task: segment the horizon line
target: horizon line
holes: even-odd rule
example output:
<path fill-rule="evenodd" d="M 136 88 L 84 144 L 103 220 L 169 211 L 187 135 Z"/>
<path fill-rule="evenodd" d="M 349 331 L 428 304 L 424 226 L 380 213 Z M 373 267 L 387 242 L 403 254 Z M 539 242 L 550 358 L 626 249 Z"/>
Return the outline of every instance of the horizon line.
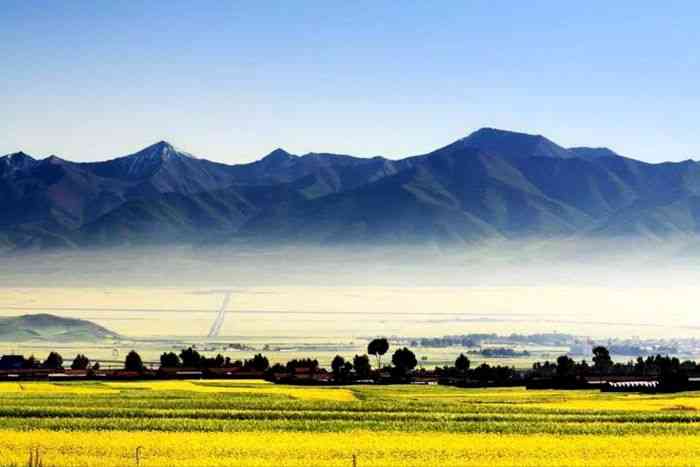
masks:
<path fill-rule="evenodd" d="M 37 161 L 44 161 L 52 158 L 75 164 L 87 164 L 102 163 L 133 156 L 148 149 L 163 145 L 171 148 L 179 154 L 190 156 L 196 159 L 229 166 L 235 166 L 246 165 L 257 162 L 278 151 L 282 151 L 293 157 L 320 156 L 329 155 L 351 157 L 359 159 L 370 159 L 379 158 L 391 161 L 398 161 L 413 157 L 426 156 L 436 151 L 463 140 L 480 131 L 488 130 L 532 137 L 540 137 L 568 151 L 582 148 L 611 151 L 616 156 L 651 165 L 655 165 L 671 163 L 675 164 L 699 161 L 689 158 L 675 161 L 671 160 L 652 162 L 623 155 L 614 150 L 608 146 L 584 145 L 568 146 L 562 146 L 541 133 L 530 133 L 487 126 L 479 128 L 462 137 L 440 146 L 426 153 L 418 154 L 411 154 L 398 157 L 389 157 L 381 155 L 357 155 L 326 151 L 318 152 L 313 151 L 302 154 L 295 154 L 286 150 L 282 146 L 278 146 L 265 154 L 248 162 L 228 163 L 209 158 L 181 148 L 165 139 L 160 139 L 133 152 L 104 159 L 98 159 L 90 161 L 75 161 L 53 154 L 46 156 L 37 156 L 20 149 L 14 152 L 0 155 L 0 159 L 17 155 L 23 155 Z"/>

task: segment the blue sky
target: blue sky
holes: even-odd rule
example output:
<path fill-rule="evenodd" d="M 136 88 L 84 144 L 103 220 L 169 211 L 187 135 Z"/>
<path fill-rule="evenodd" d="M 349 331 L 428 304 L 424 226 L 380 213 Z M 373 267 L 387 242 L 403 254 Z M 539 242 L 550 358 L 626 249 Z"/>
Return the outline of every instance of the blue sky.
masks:
<path fill-rule="evenodd" d="M 514 1 L 452 2 L 210 2 L 144 1 L 45 2 L 3 0 L 0 11 L 0 87 L 0 154 L 21 150 L 38 155 L 56 154 L 73 160 L 96 160 L 125 154 L 162 139 L 207 158 L 229 162 L 251 161 L 280 146 L 294 153 L 330 151 L 357 155 L 399 157 L 427 152 L 485 126 L 543 134 L 565 146 L 583 145 L 608 146 L 626 155 L 654 162 L 700 157 L 698 128 L 700 108 L 699 4 L 692 2 L 518 2 Z"/>

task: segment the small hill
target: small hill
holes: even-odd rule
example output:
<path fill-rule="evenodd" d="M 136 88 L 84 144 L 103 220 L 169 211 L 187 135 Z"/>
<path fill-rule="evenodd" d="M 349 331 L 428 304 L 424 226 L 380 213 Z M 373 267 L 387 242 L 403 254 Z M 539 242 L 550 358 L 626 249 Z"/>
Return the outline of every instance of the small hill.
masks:
<path fill-rule="evenodd" d="M 36 340 L 47 341 L 65 341 L 76 342 L 85 341 L 92 342 L 107 339 L 115 339 L 121 337 L 116 333 L 89 321 L 70 318 L 65 318 L 49 314 L 33 314 L 14 317 L 0 317 L 0 341 L 13 342 L 20 342 Z"/>

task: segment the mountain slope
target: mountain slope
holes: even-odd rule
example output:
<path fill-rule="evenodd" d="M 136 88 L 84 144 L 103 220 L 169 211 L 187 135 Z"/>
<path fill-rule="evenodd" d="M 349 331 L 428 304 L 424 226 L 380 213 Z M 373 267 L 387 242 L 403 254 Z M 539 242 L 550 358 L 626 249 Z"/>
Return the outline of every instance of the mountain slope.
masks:
<path fill-rule="evenodd" d="M 117 181 L 108 181 L 74 163 L 53 156 L 29 165 L 26 169 L 4 173 L 0 181 L 0 226 L 60 226 L 67 229 L 75 229 L 95 216 L 112 209 L 123 202 L 123 186 Z"/>
<path fill-rule="evenodd" d="M 190 154 L 176 149 L 170 144 L 165 141 L 161 141 L 133 154 L 103 162 L 81 164 L 81 166 L 100 177 L 128 182 L 127 197 L 144 196 L 170 192 L 187 194 L 224 188 L 232 183 L 233 178 L 230 173 L 230 166 L 196 158 Z"/>
<path fill-rule="evenodd" d="M 101 162 L 79 164 L 52 157 L 38 161 L 21 152 L 0 158 L 0 236 L 5 244 L 36 248 L 63 247 L 95 240 L 106 243 L 139 241 L 160 235 L 171 240 L 183 238 L 210 227 L 235 229 L 256 208 L 236 194 L 233 185 L 245 187 L 267 187 L 274 192 L 282 185 L 295 185 L 287 189 L 310 199 L 341 191 L 396 172 L 392 162 L 379 158 L 368 159 L 334 155 L 315 155 L 295 156 L 279 149 L 257 162 L 231 166 L 200 159 L 176 149 L 167 142 L 161 141 L 133 154 Z M 129 239 L 129 235 L 138 233 L 138 238 Z"/>
<path fill-rule="evenodd" d="M 300 240 L 310 238 L 326 242 L 347 241 L 417 241 L 424 239 L 439 241 L 467 241 L 494 236 L 571 234 L 590 220 L 586 214 L 546 196 L 538 187 L 530 182 L 508 157 L 489 155 L 476 148 L 465 147 L 448 151 L 442 149 L 428 155 L 412 159 L 410 168 L 352 190 L 306 202 L 298 203 L 282 213 L 276 210 L 262 212 L 242 227 L 242 233 L 256 237 L 270 235 Z"/>
<path fill-rule="evenodd" d="M 651 164 L 623 157 L 608 149 L 597 147 L 565 148 L 542 136 L 485 128 L 429 153 L 397 160 L 322 153 L 295 155 L 278 148 L 256 162 L 234 165 L 221 164 L 192 156 L 162 141 L 129 155 L 97 163 L 73 163 L 53 156 L 40 161 L 21 152 L 0 158 L 0 249 L 19 247 L 37 248 L 166 242 L 195 242 L 232 239 L 248 241 L 345 242 L 463 242 L 492 237 L 563 236 L 660 236 L 699 233 L 697 200 L 700 195 L 700 164 L 693 162 Z"/>
<path fill-rule="evenodd" d="M 254 209 L 252 205 L 233 190 L 206 192 L 188 196 L 177 193 L 166 193 L 150 199 L 137 199 L 128 201 L 117 208 L 83 227 L 71 238 L 78 243 L 91 245 L 130 244 L 159 241 L 193 241 L 206 235 L 235 231 L 247 218 Z"/>

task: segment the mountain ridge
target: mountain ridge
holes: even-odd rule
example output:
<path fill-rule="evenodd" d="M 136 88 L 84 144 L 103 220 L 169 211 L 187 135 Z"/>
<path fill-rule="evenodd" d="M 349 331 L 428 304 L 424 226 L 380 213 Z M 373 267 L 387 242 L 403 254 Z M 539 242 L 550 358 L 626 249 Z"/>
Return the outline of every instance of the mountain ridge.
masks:
<path fill-rule="evenodd" d="M 595 150 L 606 151 L 612 155 L 624 157 L 606 146 L 580 146 L 567 148 L 559 145 L 541 134 L 533 134 L 490 127 L 482 127 L 444 146 L 439 147 L 432 152 L 454 145 L 460 144 L 466 146 L 482 147 L 484 146 L 475 142 L 484 137 L 494 137 L 503 139 L 508 137 L 534 141 L 543 142 L 547 145 L 553 145 L 559 150 L 569 151 L 582 150 Z M 282 154 L 296 158 L 308 156 L 333 156 L 367 160 L 377 158 L 393 161 L 397 161 L 416 156 L 408 155 L 396 158 L 390 158 L 378 155 L 370 156 L 361 156 L 324 152 L 310 152 L 303 154 L 294 154 L 289 152 L 282 147 L 277 147 L 264 156 L 254 161 L 231 164 L 216 161 L 203 158 L 199 158 L 213 163 L 231 166 L 243 166 L 259 162 L 267 157 Z M 159 148 L 167 148 L 165 152 L 171 152 L 191 158 L 198 159 L 198 157 L 186 151 L 182 150 L 167 140 L 159 140 L 133 153 L 99 160 L 82 162 L 71 162 L 77 164 L 94 164 L 122 159 Z M 8 156 L 21 155 L 40 161 L 50 158 L 57 158 L 68 161 L 54 154 L 46 157 L 36 157 L 22 150 L 0 156 L 0 160 Z M 655 163 L 645 162 L 649 164 L 674 163 L 669 161 Z"/>
<path fill-rule="evenodd" d="M 426 242 L 467 242 L 490 237 L 633 235 L 661 237 L 678 233 L 700 234 L 700 207 L 694 198 L 700 195 L 700 164 L 694 161 L 651 164 L 622 156 L 605 147 L 564 147 L 542 136 L 484 127 L 430 153 L 398 159 L 366 158 L 328 153 L 292 154 L 279 147 L 255 162 L 229 165 L 198 158 L 162 140 L 130 155 L 94 162 L 77 163 L 54 157 L 35 159 L 22 152 L 0 158 L 0 243 L 17 248 L 76 247 L 96 245 L 171 242 L 201 242 L 213 237 L 233 240 L 331 243 Z"/>

